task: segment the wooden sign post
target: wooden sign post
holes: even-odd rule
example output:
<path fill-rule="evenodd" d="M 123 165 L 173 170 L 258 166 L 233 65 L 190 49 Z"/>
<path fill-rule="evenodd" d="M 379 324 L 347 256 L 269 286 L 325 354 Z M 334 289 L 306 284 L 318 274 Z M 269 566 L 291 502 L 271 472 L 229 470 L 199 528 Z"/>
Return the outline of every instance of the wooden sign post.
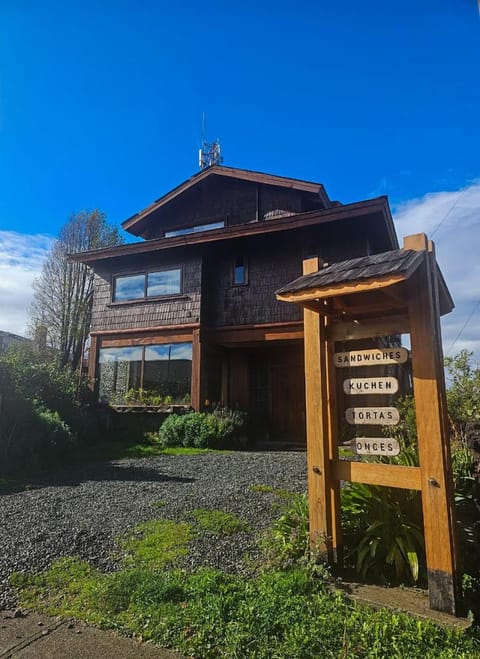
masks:
<path fill-rule="evenodd" d="M 420 490 L 422 499 L 430 607 L 453 614 L 458 612 L 459 597 L 453 490 L 439 315 L 451 311 L 453 303 L 435 259 L 433 244 L 422 234 L 405 237 L 403 249 L 353 260 L 321 268 L 317 258 L 304 261 L 304 275 L 277 291 L 277 299 L 300 304 L 304 309 L 305 372 L 306 402 L 308 488 L 310 511 L 311 544 L 323 544 L 332 563 L 340 563 L 342 555 L 340 493 L 340 481 L 362 482 L 373 485 Z M 410 333 L 412 378 L 416 409 L 419 467 L 361 461 L 363 455 L 394 456 L 400 452 L 399 441 L 386 435 L 401 419 L 390 397 L 399 391 L 398 377 L 384 369 L 401 369 L 409 360 L 409 352 L 398 344 L 398 336 Z M 352 438 L 351 445 L 358 458 L 354 460 L 338 459 L 341 423 L 362 435 Z M 338 407 L 339 394 L 349 401 L 341 417 Z M 380 398 L 382 404 L 369 404 L 370 397 Z M 356 342 L 351 349 L 346 349 L 345 342 Z M 359 342 L 371 345 L 358 347 Z"/>

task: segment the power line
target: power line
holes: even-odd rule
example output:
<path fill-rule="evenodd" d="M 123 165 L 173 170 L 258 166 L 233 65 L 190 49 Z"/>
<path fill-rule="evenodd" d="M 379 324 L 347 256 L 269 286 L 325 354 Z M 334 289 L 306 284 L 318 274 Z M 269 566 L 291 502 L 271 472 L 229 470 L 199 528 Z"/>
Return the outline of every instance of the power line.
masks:
<path fill-rule="evenodd" d="M 469 185 L 460 192 L 460 193 L 450 208 L 442 219 L 437 225 L 433 231 L 430 235 L 431 239 L 437 231 L 444 222 L 448 217 L 453 210 L 457 205 L 460 200 L 470 188 L 471 186 Z"/>
<path fill-rule="evenodd" d="M 479 299 L 472 311 L 467 318 L 467 319 L 450 346 L 446 353 L 447 357 L 455 345 L 465 329 L 473 316 L 477 310 L 480 306 L 480 301 Z"/>

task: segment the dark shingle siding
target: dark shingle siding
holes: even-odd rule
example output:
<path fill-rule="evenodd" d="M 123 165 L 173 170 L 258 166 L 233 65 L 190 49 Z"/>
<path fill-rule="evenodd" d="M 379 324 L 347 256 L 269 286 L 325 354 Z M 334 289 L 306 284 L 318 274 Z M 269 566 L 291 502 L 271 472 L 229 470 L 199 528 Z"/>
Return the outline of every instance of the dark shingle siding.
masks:
<path fill-rule="evenodd" d="M 174 325 L 192 324 L 198 322 L 200 314 L 201 286 L 201 257 L 195 257 L 182 261 L 163 261 L 156 266 L 152 263 L 148 264 L 149 269 L 181 265 L 183 274 L 183 296 L 179 298 L 167 298 L 157 301 L 138 301 L 116 305 L 111 305 L 111 274 L 107 272 L 95 275 L 95 288 L 91 332 L 108 330 L 112 331 Z M 126 274 L 140 271 L 138 267 L 122 268 L 121 273 Z M 120 274 L 119 270 L 115 270 L 116 275 Z"/>

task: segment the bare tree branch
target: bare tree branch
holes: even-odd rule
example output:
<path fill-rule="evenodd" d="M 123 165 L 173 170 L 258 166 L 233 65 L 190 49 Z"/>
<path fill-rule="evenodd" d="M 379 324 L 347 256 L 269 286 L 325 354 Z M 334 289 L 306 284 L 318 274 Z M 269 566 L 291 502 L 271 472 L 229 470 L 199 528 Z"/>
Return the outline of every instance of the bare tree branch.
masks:
<path fill-rule="evenodd" d="M 77 367 L 82 356 L 82 344 L 89 331 L 92 305 L 94 273 L 84 264 L 68 261 L 68 254 L 122 244 L 123 239 L 116 228 L 107 224 L 105 214 L 97 210 L 81 211 L 71 216 L 68 221 L 62 228 L 45 261 L 40 275 L 34 283 L 34 298 L 30 310 L 30 333 L 34 336 L 42 336 L 49 346 L 57 350 L 61 365 L 70 365 L 73 370 Z"/>

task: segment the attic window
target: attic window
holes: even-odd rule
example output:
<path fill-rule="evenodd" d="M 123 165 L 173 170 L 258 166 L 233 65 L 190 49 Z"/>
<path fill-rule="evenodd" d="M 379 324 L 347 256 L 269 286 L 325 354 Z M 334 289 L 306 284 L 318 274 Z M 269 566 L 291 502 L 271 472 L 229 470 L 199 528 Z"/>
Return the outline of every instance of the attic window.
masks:
<path fill-rule="evenodd" d="M 285 217 L 296 214 L 295 212 L 291 210 L 281 209 L 275 209 L 269 211 L 264 214 L 264 219 L 267 220 Z"/>
<path fill-rule="evenodd" d="M 166 238 L 194 233 L 198 233 L 217 229 L 224 228 L 225 224 L 224 220 L 215 222 L 201 225 L 197 225 L 169 231 L 166 231 L 164 235 Z"/>

